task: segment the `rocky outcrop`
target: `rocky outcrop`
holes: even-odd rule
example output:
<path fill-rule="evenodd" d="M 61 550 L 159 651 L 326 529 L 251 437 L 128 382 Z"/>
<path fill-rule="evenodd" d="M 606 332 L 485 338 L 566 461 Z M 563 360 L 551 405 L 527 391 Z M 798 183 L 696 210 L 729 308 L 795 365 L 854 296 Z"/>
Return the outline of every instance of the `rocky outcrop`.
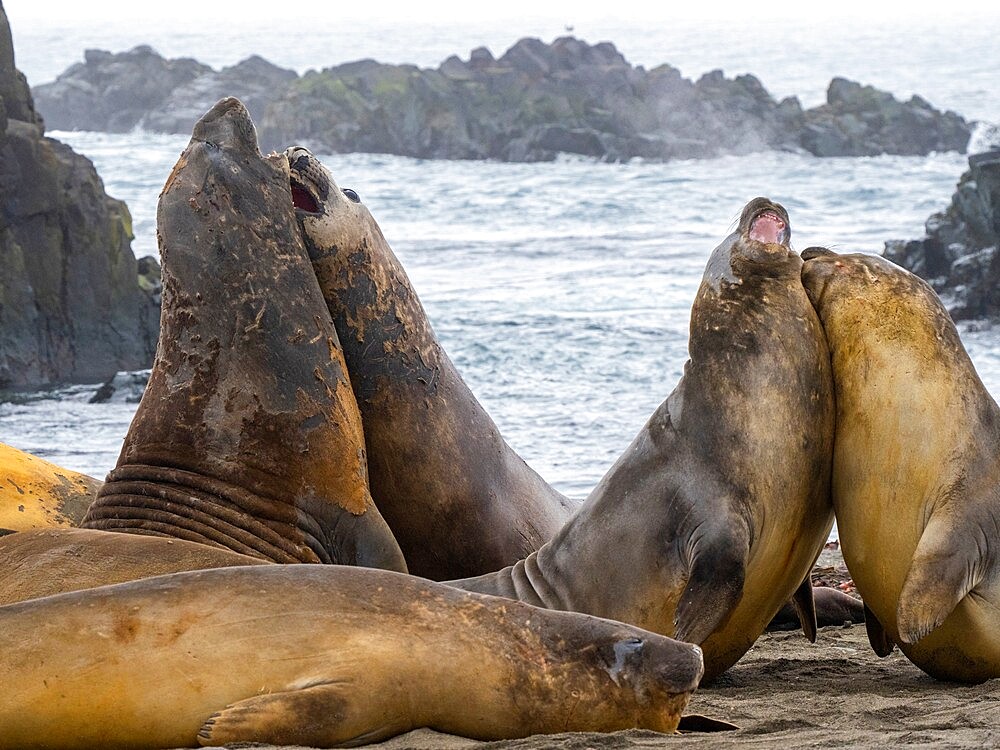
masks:
<path fill-rule="evenodd" d="M 935 151 L 964 151 L 971 135 L 970 125 L 954 112 L 941 113 L 918 95 L 905 102 L 898 101 L 891 94 L 841 78 L 834 78 L 827 90 L 827 104 L 808 111 L 805 116 L 801 144 L 810 152 L 819 156 L 872 156 L 884 153 L 903 155 L 922 155 Z"/>
<path fill-rule="evenodd" d="M 606 160 L 700 158 L 773 149 L 808 151 L 822 156 L 926 153 L 931 150 L 964 149 L 970 128 L 957 114 L 939 112 L 918 97 L 901 103 L 887 93 L 841 79 L 831 82 L 827 104 L 805 112 L 796 98 L 776 101 L 751 74 L 729 79 L 716 70 L 693 82 L 667 64 L 649 70 L 630 65 L 611 43 L 590 44 L 568 36 L 548 44 L 535 39 L 522 39 L 497 60 L 485 47 L 474 50 L 466 61 L 452 55 L 435 70 L 363 60 L 300 76 L 255 57 L 219 73 L 207 71 L 181 83 L 132 122 L 154 131 L 188 133 L 195 119 L 223 94 L 246 97 L 264 148 L 279 148 L 298 141 L 325 152 L 374 152 L 433 158 L 539 161 L 567 152 Z M 67 70 L 56 82 L 34 89 L 40 111 L 58 127 L 112 129 L 94 124 L 92 113 L 108 110 L 103 91 L 123 91 L 139 74 L 139 66 L 150 66 L 148 47 L 117 55 L 89 52 L 87 62 Z M 71 107 L 87 107 L 86 116 L 74 117 L 64 92 L 86 89 L 95 98 L 89 106 L 74 99 Z M 154 69 L 178 69 L 192 61 L 161 59 Z"/>
<path fill-rule="evenodd" d="M 298 76 L 294 71 L 280 68 L 258 56 L 253 56 L 236 65 L 225 68 L 217 73 L 211 70 L 173 89 L 167 98 L 143 116 L 142 126 L 154 132 L 177 133 L 189 133 L 196 121 L 220 99 L 229 96 L 235 96 L 241 100 L 255 118 L 259 118 L 276 95 L 287 88 Z"/>
<path fill-rule="evenodd" d="M 115 54 L 100 50 L 86 50 L 84 62 L 69 67 L 54 83 L 36 87 L 36 104 L 50 129 L 69 130 L 92 130 L 110 132 L 128 132 L 137 126 L 146 115 L 164 104 L 175 90 L 204 75 L 212 73 L 212 69 L 189 58 L 166 60 L 148 46 L 139 46 L 125 53 Z"/>
<path fill-rule="evenodd" d="M 155 346 L 158 318 L 153 300 L 139 288 L 135 258 L 131 250 L 131 219 L 125 204 L 107 196 L 91 162 L 61 143 L 45 136 L 23 76 L 15 69 L 9 23 L 0 4 L 0 267 L 0 389 L 21 388 L 69 381 L 97 382 L 120 370 L 148 366 Z"/>
<path fill-rule="evenodd" d="M 969 170 L 962 175 L 949 206 L 927 219 L 925 238 L 911 241 L 894 240 L 886 243 L 884 256 L 928 280 L 942 296 L 955 320 L 987 317 L 1000 318 L 1000 150 L 969 156 Z"/>

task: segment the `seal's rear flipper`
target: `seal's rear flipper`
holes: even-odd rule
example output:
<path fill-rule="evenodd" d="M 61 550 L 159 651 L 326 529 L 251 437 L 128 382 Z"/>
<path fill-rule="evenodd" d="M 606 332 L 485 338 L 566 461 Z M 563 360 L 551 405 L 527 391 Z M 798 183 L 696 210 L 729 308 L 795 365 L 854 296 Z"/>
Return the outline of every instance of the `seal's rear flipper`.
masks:
<path fill-rule="evenodd" d="M 892 653 L 895 645 L 884 629 L 881 623 L 866 605 L 864 605 L 864 620 L 869 641 L 875 653 L 880 657 L 886 657 Z"/>
<path fill-rule="evenodd" d="M 742 597 L 749 547 L 748 532 L 744 524 L 731 520 L 716 525 L 716 530 L 707 532 L 697 544 L 690 567 L 688 582 L 675 613 L 675 639 L 700 645 L 728 618 Z"/>
<path fill-rule="evenodd" d="M 805 635 L 810 642 L 815 643 L 817 635 L 817 620 L 813 590 L 810 571 L 793 594 L 791 601 Z"/>
<path fill-rule="evenodd" d="M 681 717 L 676 731 L 679 733 L 712 732 L 732 731 L 740 729 L 739 727 L 731 723 L 697 714 L 690 714 Z"/>
<path fill-rule="evenodd" d="M 201 746 L 220 746 L 237 742 L 260 742 L 278 745 L 300 745 L 316 747 L 348 746 L 375 742 L 393 737 L 414 728 L 384 713 L 384 705 L 374 709 L 370 706 L 359 712 L 357 707 L 366 705 L 356 695 L 356 687 L 345 683 L 317 685 L 299 690 L 261 695 L 234 703 L 210 717 L 196 736 Z M 371 726 L 374 721 L 381 726 Z"/>
<path fill-rule="evenodd" d="M 987 537 L 978 526 L 955 517 L 953 508 L 948 511 L 933 513 L 922 534 L 901 591 L 897 609 L 898 634 L 904 643 L 915 643 L 941 625 L 963 598 L 984 579 L 986 563 L 984 553 Z"/>

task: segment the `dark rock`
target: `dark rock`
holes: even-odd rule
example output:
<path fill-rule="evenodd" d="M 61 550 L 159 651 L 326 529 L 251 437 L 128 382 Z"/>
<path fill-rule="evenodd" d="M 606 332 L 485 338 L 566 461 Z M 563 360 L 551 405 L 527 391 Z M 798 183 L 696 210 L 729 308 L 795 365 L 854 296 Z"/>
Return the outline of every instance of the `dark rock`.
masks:
<path fill-rule="evenodd" d="M 472 50 L 470 54 L 469 66 L 474 69 L 482 69 L 491 67 L 495 65 L 496 61 L 492 53 L 486 47 L 479 47 Z"/>
<path fill-rule="evenodd" d="M 100 386 L 88 402 L 92 404 L 105 403 L 139 403 L 147 385 L 151 373 L 150 369 L 136 371 L 118 372 Z"/>
<path fill-rule="evenodd" d="M 297 76 L 255 57 L 217 73 L 190 61 L 164 60 L 146 47 L 121 54 L 87 52 L 85 63 L 67 70 L 52 87 L 38 87 L 38 97 L 63 127 L 100 127 L 109 131 L 138 124 L 150 130 L 183 133 L 219 96 L 237 95 L 248 103 L 265 150 L 299 142 L 323 151 L 391 153 L 426 158 L 550 160 L 558 153 L 578 153 L 606 160 L 700 158 L 773 149 L 805 151 L 824 156 L 912 153 L 965 148 L 970 127 L 958 115 L 938 112 L 918 96 L 903 104 L 887 93 L 843 79 L 831 82 L 827 105 L 805 112 L 795 97 L 776 102 L 752 74 L 727 79 L 720 69 L 706 74 L 694 83 L 666 64 L 650 70 L 630 65 L 612 43 L 591 44 L 567 35 L 547 44 L 536 38 L 521 39 L 497 60 L 486 48 L 473 49 L 467 63 L 452 55 L 435 71 L 363 60 Z M 144 81 L 134 109 L 107 100 L 140 81 Z M 80 116 L 72 125 L 62 125 L 64 110 L 79 108 Z"/>
<path fill-rule="evenodd" d="M 143 45 L 123 53 L 116 54 L 95 50 L 86 50 L 85 61 L 69 68 L 53 82 L 34 87 L 35 101 L 49 128 L 67 130 L 90 130 L 112 132 L 127 132 L 135 128 L 147 114 L 163 106 L 174 90 L 202 76 L 213 72 L 211 68 L 188 58 L 166 60 L 150 47 Z"/>
<path fill-rule="evenodd" d="M 948 303 L 951 314 L 957 320 L 972 318 L 1000 317 L 1000 194 L 1000 150 L 969 156 L 970 169 L 961 176 L 950 205 L 927 220 L 925 237 L 920 240 L 887 242 L 884 253 L 886 257 L 928 280 Z"/>
<path fill-rule="evenodd" d="M 801 140 L 802 147 L 818 156 L 869 156 L 884 153 L 904 155 L 921 155 L 936 151 L 964 151 L 971 136 L 971 126 L 953 112 L 941 113 L 919 96 L 914 96 L 906 103 L 898 101 L 891 94 L 841 78 L 834 78 L 828 88 L 826 104 L 804 113 L 805 128 Z"/>
<path fill-rule="evenodd" d="M 45 137 L 22 77 L 15 69 L 8 21 L 0 4 L 0 101 L 5 114 L 0 141 L 0 326 L 0 389 L 16 389 L 69 381 L 90 382 L 102 380 L 117 370 L 142 367 L 151 361 L 156 339 L 158 318 L 153 302 L 139 290 L 135 257 L 131 250 L 131 217 L 123 203 L 107 196 L 91 162 L 56 140 Z"/>
<path fill-rule="evenodd" d="M 174 88 L 169 95 L 161 104 L 142 116 L 139 121 L 140 126 L 150 131 L 185 134 L 190 133 L 195 122 L 220 99 L 229 96 L 235 96 L 243 102 L 255 120 L 260 120 L 269 106 L 281 96 L 292 82 L 298 79 L 297 72 L 276 66 L 258 56 L 254 55 L 234 66 L 224 68 L 219 72 L 206 72 Z"/>

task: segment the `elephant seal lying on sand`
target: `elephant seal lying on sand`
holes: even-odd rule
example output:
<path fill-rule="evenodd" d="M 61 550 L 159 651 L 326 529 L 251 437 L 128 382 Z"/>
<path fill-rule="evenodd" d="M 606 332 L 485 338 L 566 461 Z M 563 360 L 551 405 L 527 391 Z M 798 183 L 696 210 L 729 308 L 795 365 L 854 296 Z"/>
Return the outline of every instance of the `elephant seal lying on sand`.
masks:
<path fill-rule="evenodd" d="M 866 625 L 875 651 L 886 656 L 896 643 L 913 663 L 936 678 L 976 683 L 1000 676 L 1000 410 L 981 382 L 946 309 L 925 281 L 884 259 L 864 254 L 838 255 L 821 247 L 804 251 L 803 283 L 823 322 L 832 355 L 837 410 L 833 495 L 844 559 L 867 606 Z"/>
<path fill-rule="evenodd" d="M 468 590 L 505 596 L 545 607 L 591 613 L 702 645 L 708 680 L 718 675 L 741 657 L 794 592 L 805 632 L 815 639 L 815 615 L 809 574 L 834 521 L 829 492 L 834 416 L 829 354 L 820 323 L 800 281 L 801 258 L 789 249 L 788 215 L 780 205 L 759 197 L 745 206 L 737 230 L 712 253 L 692 311 L 688 360 L 681 381 L 563 529 L 536 553 L 498 573 L 452 582 Z"/>
<path fill-rule="evenodd" d="M 35 528 L 78 526 L 101 485 L 100 481 L 89 476 L 68 470 L 8 445 L 0 443 L 0 536 L 7 533 Z"/>
<path fill-rule="evenodd" d="M 173 574 L 0 607 L 0 748 L 174 748 L 248 741 L 326 747 L 373 743 L 422 726 L 488 741 L 561 731 L 607 731 L 636 727 L 672 733 L 702 674 L 699 648 L 615 622 L 573 613 L 547 611 L 390 572 L 342 566 L 265 565 Z"/>

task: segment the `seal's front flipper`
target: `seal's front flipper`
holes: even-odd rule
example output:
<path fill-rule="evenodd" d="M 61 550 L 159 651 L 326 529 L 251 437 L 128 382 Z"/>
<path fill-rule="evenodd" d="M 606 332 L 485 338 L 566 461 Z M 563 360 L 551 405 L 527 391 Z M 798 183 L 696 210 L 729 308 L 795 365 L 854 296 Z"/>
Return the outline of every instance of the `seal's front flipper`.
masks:
<path fill-rule="evenodd" d="M 378 568 L 408 574 L 407 564 L 392 530 L 370 498 L 365 511 L 358 516 L 345 512 L 343 518 L 332 531 L 331 543 L 338 553 L 331 562 L 341 564 L 372 568 Z"/>
<path fill-rule="evenodd" d="M 793 594 L 791 601 L 805 635 L 810 642 L 815 643 L 817 635 L 817 620 L 813 590 L 810 571 Z"/>
<path fill-rule="evenodd" d="M 689 714 L 681 717 L 676 731 L 681 734 L 692 733 L 701 733 L 730 731 L 739 730 L 738 726 L 727 722 L 702 715 L 696 714 Z"/>
<path fill-rule="evenodd" d="M 933 513 L 922 534 L 901 591 L 897 609 L 898 634 L 904 643 L 915 643 L 941 625 L 962 599 L 984 579 L 987 563 L 984 555 L 988 545 L 987 537 L 978 525 L 954 516 L 954 509 L 944 509 Z"/>
<path fill-rule="evenodd" d="M 696 545 L 690 567 L 687 585 L 675 612 L 675 638 L 700 645 L 728 618 L 742 597 L 749 547 L 749 533 L 744 523 L 733 520 L 718 525 L 704 534 Z"/>
<path fill-rule="evenodd" d="M 278 745 L 296 745 L 316 747 L 346 746 L 380 741 L 413 729 L 400 718 L 389 715 L 382 710 L 384 706 L 372 707 L 356 695 L 356 687 L 345 683 L 328 683 L 297 690 L 256 696 L 233 704 L 213 715 L 205 722 L 197 736 L 200 746 L 220 746 L 237 742 L 260 742 Z"/>
<path fill-rule="evenodd" d="M 889 637 L 881 623 L 866 605 L 864 605 L 864 620 L 869 641 L 875 653 L 880 657 L 886 657 L 892 653 L 895 644 Z"/>

